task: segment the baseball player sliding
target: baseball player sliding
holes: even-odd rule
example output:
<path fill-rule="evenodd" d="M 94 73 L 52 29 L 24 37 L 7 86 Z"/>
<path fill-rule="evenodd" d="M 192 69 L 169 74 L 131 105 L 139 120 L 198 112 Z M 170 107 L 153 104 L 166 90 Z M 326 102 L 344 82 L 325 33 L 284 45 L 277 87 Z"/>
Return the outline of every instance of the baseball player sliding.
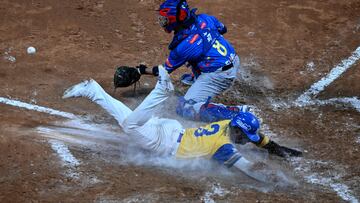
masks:
<path fill-rule="evenodd" d="M 282 146 L 272 141 L 268 137 L 258 133 L 260 125 L 258 119 L 252 114 L 248 112 L 241 112 L 231 120 L 225 120 L 211 123 L 202 127 L 185 129 L 177 120 L 161 118 L 156 117 L 154 109 L 168 98 L 174 89 L 173 85 L 167 72 L 162 66 L 159 66 L 159 76 L 156 86 L 140 105 L 133 111 L 121 102 L 115 99 L 105 92 L 101 86 L 96 81 L 91 79 L 77 84 L 65 91 L 63 98 L 80 97 L 85 97 L 96 103 L 114 117 L 127 135 L 133 138 L 134 142 L 160 156 L 173 156 L 177 158 L 192 158 L 203 157 L 210 158 L 228 167 L 234 167 L 244 172 L 248 175 L 262 181 L 267 181 L 267 176 L 251 169 L 255 164 L 242 156 L 236 149 L 235 144 L 243 144 L 250 142 L 269 151 L 269 153 L 283 157 L 292 156 L 301 156 L 302 152 Z"/>

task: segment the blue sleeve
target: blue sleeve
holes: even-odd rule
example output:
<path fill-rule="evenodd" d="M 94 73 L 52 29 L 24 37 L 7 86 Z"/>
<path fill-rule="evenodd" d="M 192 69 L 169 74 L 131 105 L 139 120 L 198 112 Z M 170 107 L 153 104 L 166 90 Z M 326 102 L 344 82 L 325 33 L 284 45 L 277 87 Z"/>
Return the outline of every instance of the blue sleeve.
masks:
<path fill-rule="evenodd" d="M 223 35 L 224 34 L 227 32 L 227 27 L 222 23 L 215 17 L 214 16 L 210 16 L 211 19 L 213 23 L 219 32 L 219 33 Z"/>
<path fill-rule="evenodd" d="M 169 56 L 164 65 L 165 69 L 170 73 L 177 69 L 179 67 L 186 63 L 186 58 L 183 56 L 177 53 L 177 49 L 175 49 L 171 51 Z"/>
<path fill-rule="evenodd" d="M 236 161 L 238 161 L 241 157 L 240 153 L 237 150 L 232 144 L 224 144 L 222 147 L 221 146 L 211 158 L 217 161 L 221 164 L 223 164 L 228 167 L 230 167 L 234 165 Z"/>
<path fill-rule="evenodd" d="M 202 39 L 199 35 L 195 34 L 190 36 L 185 40 L 180 43 L 175 49 L 171 51 L 169 56 L 164 65 L 165 69 L 170 73 L 187 62 L 188 61 L 195 60 L 201 56 L 202 52 L 202 43 L 198 42 Z"/>

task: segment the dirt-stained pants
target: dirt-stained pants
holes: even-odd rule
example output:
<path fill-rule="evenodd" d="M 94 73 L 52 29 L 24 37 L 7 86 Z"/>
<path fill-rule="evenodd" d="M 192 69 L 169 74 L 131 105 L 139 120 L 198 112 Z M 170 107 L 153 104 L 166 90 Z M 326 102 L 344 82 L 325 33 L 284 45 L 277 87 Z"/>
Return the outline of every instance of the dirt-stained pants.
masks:
<path fill-rule="evenodd" d="M 105 92 L 103 88 L 94 80 L 88 88 L 89 95 L 85 96 L 96 103 L 116 119 L 125 132 L 127 134 L 136 139 L 133 140 L 145 148 L 164 155 L 174 154 L 176 151 L 177 143 L 177 139 L 180 133 L 184 129 L 178 121 L 170 119 L 164 119 L 155 117 L 154 112 L 154 108 L 159 105 L 169 97 L 169 92 L 164 89 L 159 81 L 156 86 L 140 105 L 133 111 L 121 102 L 115 99 Z"/>

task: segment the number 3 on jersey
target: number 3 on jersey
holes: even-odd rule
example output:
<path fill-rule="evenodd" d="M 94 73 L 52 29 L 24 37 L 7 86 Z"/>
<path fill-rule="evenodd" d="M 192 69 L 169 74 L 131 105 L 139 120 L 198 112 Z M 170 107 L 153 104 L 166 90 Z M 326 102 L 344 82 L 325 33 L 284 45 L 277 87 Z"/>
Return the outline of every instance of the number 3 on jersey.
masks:
<path fill-rule="evenodd" d="M 216 124 L 214 124 L 210 126 L 211 129 L 198 128 L 194 133 L 195 137 L 203 136 L 204 135 L 209 136 L 214 134 L 218 132 L 220 128 L 220 125 Z"/>
<path fill-rule="evenodd" d="M 217 49 L 217 50 L 222 56 L 226 56 L 227 54 L 227 50 L 225 46 L 221 44 L 217 39 L 213 45 L 213 48 Z"/>

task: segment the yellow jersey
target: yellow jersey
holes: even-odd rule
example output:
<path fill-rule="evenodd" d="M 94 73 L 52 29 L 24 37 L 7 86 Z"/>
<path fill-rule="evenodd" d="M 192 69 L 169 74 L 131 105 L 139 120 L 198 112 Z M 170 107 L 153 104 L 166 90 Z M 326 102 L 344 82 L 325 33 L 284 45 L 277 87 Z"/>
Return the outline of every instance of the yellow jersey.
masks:
<path fill-rule="evenodd" d="M 230 127 L 229 129 L 230 120 L 225 120 L 223 121 L 215 122 L 199 128 L 192 128 L 186 129 L 184 133 L 179 136 L 178 142 L 180 143 L 178 149 L 176 153 L 176 157 L 181 158 L 189 158 L 202 157 L 211 158 L 229 167 L 231 167 L 241 156 L 235 147 L 232 143 L 230 139 Z"/>

